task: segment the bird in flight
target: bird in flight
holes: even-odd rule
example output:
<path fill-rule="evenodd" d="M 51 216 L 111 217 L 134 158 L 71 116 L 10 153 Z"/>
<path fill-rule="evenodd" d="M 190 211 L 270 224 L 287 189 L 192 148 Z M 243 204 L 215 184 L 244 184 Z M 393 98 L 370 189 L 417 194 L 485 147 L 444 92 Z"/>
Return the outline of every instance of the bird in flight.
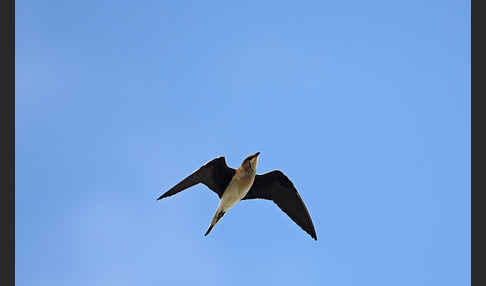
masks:
<path fill-rule="evenodd" d="M 258 159 L 260 152 L 250 155 L 244 160 L 239 168 L 235 170 L 227 165 L 224 157 L 215 158 L 204 165 L 159 197 L 158 200 L 174 195 L 188 188 L 197 184 L 202 183 L 218 195 L 220 201 L 207 232 L 205 234 L 206 237 L 225 214 L 230 209 L 241 200 L 256 199 L 262 199 L 271 200 L 295 222 L 299 226 L 315 240 L 317 240 L 316 233 L 311 218 L 307 209 L 299 194 L 291 181 L 280 171 L 276 170 L 260 175 L 256 175 L 256 170 Z"/>

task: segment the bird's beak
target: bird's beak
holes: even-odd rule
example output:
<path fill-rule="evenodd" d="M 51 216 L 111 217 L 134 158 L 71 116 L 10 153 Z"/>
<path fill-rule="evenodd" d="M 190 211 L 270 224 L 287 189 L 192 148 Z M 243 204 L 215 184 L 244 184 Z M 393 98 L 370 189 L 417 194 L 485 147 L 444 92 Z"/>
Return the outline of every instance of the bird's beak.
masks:
<path fill-rule="evenodd" d="M 257 152 L 256 154 L 255 152 L 255 157 L 258 157 L 260 153 L 261 152 Z"/>

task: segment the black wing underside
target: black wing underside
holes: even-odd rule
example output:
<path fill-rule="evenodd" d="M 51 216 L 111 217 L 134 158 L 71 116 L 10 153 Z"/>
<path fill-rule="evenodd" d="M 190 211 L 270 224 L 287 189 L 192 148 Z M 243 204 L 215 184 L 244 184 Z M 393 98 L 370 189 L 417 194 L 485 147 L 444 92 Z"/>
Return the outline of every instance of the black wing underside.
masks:
<path fill-rule="evenodd" d="M 293 184 L 281 171 L 276 170 L 262 175 L 256 175 L 254 182 L 249 192 L 243 199 L 262 199 L 271 200 L 297 224 L 315 240 L 317 240 L 317 238 L 314 226 L 308 211 L 305 205 Z"/>
<path fill-rule="evenodd" d="M 207 163 L 166 192 L 160 196 L 157 200 L 174 195 L 188 188 L 197 184 L 202 183 L 214 192 L 221 198 L 224 191 L 227 185 L 228 185 L 235 173 L 235 169 L 228 167 L 225 161 L 225 157 L 219 157 Z"/>

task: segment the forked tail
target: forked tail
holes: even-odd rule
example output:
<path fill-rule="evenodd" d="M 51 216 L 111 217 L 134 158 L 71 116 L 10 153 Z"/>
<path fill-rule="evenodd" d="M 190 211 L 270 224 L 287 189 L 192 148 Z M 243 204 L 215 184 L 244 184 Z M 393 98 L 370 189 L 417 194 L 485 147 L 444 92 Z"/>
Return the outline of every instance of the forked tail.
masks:
<path fill-rule="evenodd" d="M 205 234 L 206 237 L 210 232 L 212 229 L 224 215 L 225 213 L 225 211 L 223 211 L 221 205 L 217 210 L 211 222 L 211 224 L 210 226 Z"/>

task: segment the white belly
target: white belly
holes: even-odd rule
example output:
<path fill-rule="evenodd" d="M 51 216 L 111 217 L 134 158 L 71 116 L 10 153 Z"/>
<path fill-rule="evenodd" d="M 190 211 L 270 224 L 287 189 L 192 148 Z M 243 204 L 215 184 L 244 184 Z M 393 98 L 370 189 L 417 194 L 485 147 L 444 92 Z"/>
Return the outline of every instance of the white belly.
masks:
<path fill-rule="evenodd" d="M 245 188 L 241 188 L 235 181 L 231 181 L 227 188 L 223 194 L 223 195 L 220 202 L 220 207 L 226 212 L 243 198 L 244 198 L 250 189 L 251 185 L 249 187 Z"/>

